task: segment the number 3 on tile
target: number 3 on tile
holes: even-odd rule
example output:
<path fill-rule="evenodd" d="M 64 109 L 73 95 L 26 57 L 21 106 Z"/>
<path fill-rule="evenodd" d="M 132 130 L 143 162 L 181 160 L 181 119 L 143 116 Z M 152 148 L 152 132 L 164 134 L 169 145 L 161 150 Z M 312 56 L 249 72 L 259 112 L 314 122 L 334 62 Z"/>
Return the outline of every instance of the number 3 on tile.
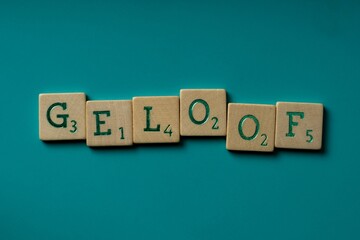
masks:
<path fill-rule="evenodd" d="M 70 131 L 71 133 L 75 133 L 77 130 L 77 122 L 75 120 L 71 120 L 72 126 L 71 125 L 72 129 Z"/>
<path fill-rule="evenodd" d="M 171 124 L 170 126 L 170 124 L 165 128 L 164 133 L 165 134 L 169 134 L 170 138 L 172 134 Z"/>

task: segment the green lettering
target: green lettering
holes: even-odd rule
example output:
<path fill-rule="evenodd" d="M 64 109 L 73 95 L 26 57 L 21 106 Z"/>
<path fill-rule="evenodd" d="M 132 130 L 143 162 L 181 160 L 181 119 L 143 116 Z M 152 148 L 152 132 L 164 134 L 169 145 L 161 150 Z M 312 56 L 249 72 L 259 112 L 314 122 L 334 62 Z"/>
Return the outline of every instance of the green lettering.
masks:
<path fill-rule="evenodd" d="M 303 119 L 304 117 L 304 112 L 288 112 L 286 113 L 289 117 L 289 130 L 287 134 L 286 132 L 286 137 L 295 137 L 295 133 L 293 133 L 293 126 L 298 126 L 298 122 L 294 122 L 293 119 L 294 116 L 297 116 L 301 118 L 299 119 Z"/>
<path fill-rule="evenodd" d="M 242 139 L 243 138 L 245 140 L 252 140 L 256 138 L 259 132 L 260 124 L 258 120 L 255 116 L 249 114 L 242 117 L 239 123 L 238 127 L 238 131 Z M 255 129 L 254 134 L 250 136 L 246 136 L 243 131 L 243 126 L 245 122 L 248 119 L 252 119 L 254 121 L 255 125 Z"/>
<path fill-rule="evenodd" d="M 67 126 L 67 118 L 70 116 L 67 114 L 59 114 L 55 117 L 62 119 L 61 118 L 64 120 L 60 123 L 55 123 L 51 118 L 51 111 L 56 107 L 60 107 L 64 110 L 68 109 L 67 108 L 67 105 L 64 101 L 63 103 L 57 102 L 58 103 L 54 103 L 48 108 L 47 113 L 47 119 L 50 124 L 51 125 L 56 128 L 66 128 Z"/>
<path fill-rule="evenodd" d="M 77 130 L 77 122 L 75 120 L 71 120 L 71 122 L 73 125 L 72 124 L 72 129 L 70 131 L 71 133 L 75 133 Z"/>
<path fill-rule="evenodd" d="M 201 99 L 196 99 L 190 104 L 189 111 L 189 116 L 191 121 L 195 124 L 200 125 L 204 124 L 208 120 L 210 112 L 210 109 L 208 104 L 205 100 Z M 199 103 L 203 105 L 204 105 L 205 109 L 205 115 L 203 119 L 201 120 L 196 120 L 193 115 L 193 111 L 196 104 L 198 104 Z"/>
<path fill-rule="evenodd" d="M 160 131 L 160 124 L 156 124 L 158 125 L 154 128 L 151 128 L 150 125 L 151 123 L 150 112 L 152 109 L 152 107 L 150 106 L 144 106 L 144 110 L 146 111 L 146 128 L 144 128 L 144 131 Z"/>
<path fill-rule="evenodd" d="M 124 136 L 124 131 L 123 127 L 120 127 L 119 129 L 121 133 L 121 135 L 120 140 L 124 140 L 125 139 Z"/>
<path fill-rule="evenodd" d="M 211 120 L 214 120 L 214 125 L 213 123 L 212 129 L 217 130 L 219 129 L 218 122 L 218 118 L 216 117 L 212 117 Z"/>
<path fill-rule="evenodd" d="M 107 123 L 105 121 L 100 121 L 100 115 L 103 114 L 107 116 L 108 118 L 110 115 L 110 111 L 93 111 L 94 116 L 95 114 L 96 120 L 96 132 L 94 132 L 94 136 L 107 135 L 111 135 L 111 129 L 107 129 L 107 131 L 105 132 L 101 132 L 100 125 Z"/>

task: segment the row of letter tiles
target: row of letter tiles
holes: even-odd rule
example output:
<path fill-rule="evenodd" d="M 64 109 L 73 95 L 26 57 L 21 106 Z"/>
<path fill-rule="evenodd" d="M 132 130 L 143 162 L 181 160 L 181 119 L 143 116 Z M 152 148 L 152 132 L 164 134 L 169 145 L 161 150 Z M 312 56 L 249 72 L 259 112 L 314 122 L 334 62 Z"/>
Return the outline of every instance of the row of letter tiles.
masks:
<path fill-rule="evenodd" d="M 315 103 L 302 103 L 280 102 L 275 105 L 232 103 L 226 104 L 226 91 L 222 89 L 202 89 L 196 90 L 186 89 L 180 91 L 180 96 L 153 97 L 135 97 L 131 100 L 87 101 L 84 93 L 51 94 L 39 94 L 39 135 L 41 140 L 73 140 L 86 139 L 87 146 L 128 146 L 133 144 L 152 143 L 176 143 L 180 141 L 180 136 L 226 136 L 226 149 L 236 151 L 251 151 L 272 152 L 275 148 L 308 149 L 319 150 L 322 146 L 323 105 Z"/>

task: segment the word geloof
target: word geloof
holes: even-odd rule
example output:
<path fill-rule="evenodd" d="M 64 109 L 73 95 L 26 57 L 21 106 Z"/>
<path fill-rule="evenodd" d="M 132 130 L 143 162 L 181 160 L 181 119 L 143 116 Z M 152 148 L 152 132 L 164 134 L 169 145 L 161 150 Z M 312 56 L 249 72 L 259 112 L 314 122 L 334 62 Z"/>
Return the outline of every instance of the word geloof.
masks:
<path fill-rule="evenodd" d="M 67 93 L 39 94 L 39 138 L 44 141 L 59 140 L 86 140 L 86 144 L 91 147 L 104 146 L 127 146 L 135 144 L 158 143 L 180 143 L 180 136 L 226 136 L 226 150 L 273 152 L 275 148 L 311 149 L 316 150 L 322 149 L 323 104 L 315 103 L 277 102 L 276 105 L 232 103 L 227 103 L 225 89 L 182 89 L 179 96 L 135 97 L 131 100 L 87 101 L 85 93 Z"/>

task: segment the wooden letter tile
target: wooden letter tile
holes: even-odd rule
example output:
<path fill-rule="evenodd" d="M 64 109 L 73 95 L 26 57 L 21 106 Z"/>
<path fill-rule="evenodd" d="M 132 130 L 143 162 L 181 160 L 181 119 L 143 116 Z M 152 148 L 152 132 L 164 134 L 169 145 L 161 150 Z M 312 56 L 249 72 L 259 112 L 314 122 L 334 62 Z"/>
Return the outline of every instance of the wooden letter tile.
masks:
<path fill-rule="evenodd" d="M 128 146 L 133 144 L 132 117 L 132 100 L 117 100 L 115 101 L 87 101 L 86 106 L 86 142 L 88 146 Z"/>
<path fill-rule="evenodd" d="M 60 93 L 56 94 L 39 94 L 39 135 L 40 139 L 45 141 L 50 140 L 74 140 L 85 139 L 85 104 L 86 98 L 85 93 Z"/>
<path fill-rule="evenodd" d="M 276 119 L 276 128 L 275 147 L 280 148 L 307 149 L 319 150 L 322 146 L 323 111 L 323 105 L 315 103 L 299 103 L 281 102 L 277 102 L 276 106 L 277 110 Z"/>
<path fill-rule="evenodd" d="M 192 89 L 184 89 L 180 91 L 180 132 L 182 136 L 226 136 L 226 91 L 223 89 L 200 89 L 196 90 Z"/>
<path fill-rule="evenodd" d="M 167 97 L 133 97 L 133 131 L 134 143 L 172 143 L 180 141 L 179 120 L 179 97 L 175 96 L 171 96 Z"/>
<path fill-rule="evenodd" d="M 275 105 L 249 104 L 240 104 L 230 103 L 228 106 L 228 122 L 227 127 L 226 148 L 230 150 L 253 151 L 270 152 L 274 151 L 275 113 Z"/>

